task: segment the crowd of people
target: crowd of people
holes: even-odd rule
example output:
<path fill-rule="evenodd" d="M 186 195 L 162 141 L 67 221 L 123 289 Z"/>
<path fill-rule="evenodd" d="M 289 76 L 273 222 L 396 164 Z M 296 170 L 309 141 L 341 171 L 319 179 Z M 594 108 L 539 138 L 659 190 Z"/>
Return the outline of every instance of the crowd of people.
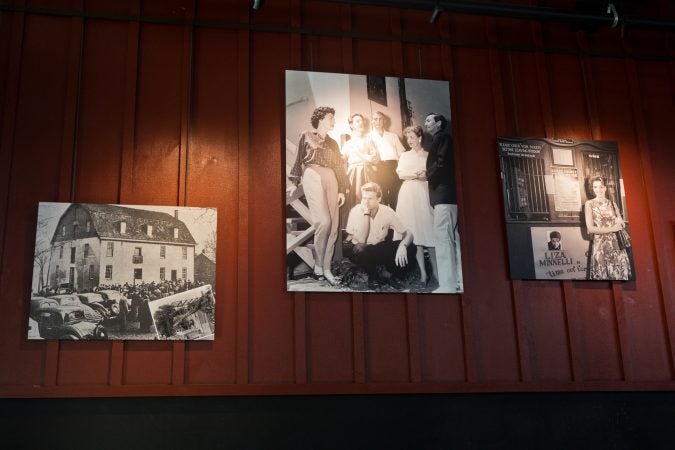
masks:
<path fill-rule="evenodd" d="M 461 260 L 459 252 L 453 145 L 448 120 L 443 116 L 432 112 L 425 117 L 424 126 L 407 127 L 402 133 L 410 149 L 406 150 L 399 136 L 387 130 L 387 115 L 378 111 L 371 116 L 372 129 L 368 129 L 366 117 L 359 113 L 351 114 L 348 119 L 351 135 L 341 146 L 328 134 L 335 127 L 335 109 L 323 106 L 315 109 L 310 119 L 312 129 L 301 134 L 296 158 L 289 175 L 289 196 L 301 185 L 312 217 L 315 263 L 311 277 L 339 287 L 343 282 L 332 266 L 335 246 L 342 230 L 346 232 L 345 256 L 368 275 L 369 280 L 393 284 L 402 279 L 414 269 L 422 286 L 438 282 L 437 292 L 461 292 Z M 428 273 L 425 260 L 428 254 L 432 273 Z"/>
<path fill-rule="evenodd" d="M 139 321 L 139 332 L 146 333 L 150 332 L 153 323 L 149 305 L 149 302 L 172 295 L 202 286 L 204 283 L 181 279 L 176 281 L 170 280 L 166 280 L 159 282 L 155 282 L 132 284 L 128 283 L 120 284 L 102 284 L 94 291 L 112 290 L 120 292 L 129 301 L 124 301 L 120 302 L 120 319 L 119 321 L 120 331 L 126 331 L 127 325 L 127 321 Z"/>
<path fill-rule="evenodd" d="M 171 280 L 166 280 L 158 282 L 153 281 L 148 283 L 144 282 L 136 284 L 125 283 L 123 284 L 102 284 L 93 291 L 110 290 L 114 290 L 124 294 L 127 298 L 132 299 L 135 297 L 145 298 L 149 301 L 155 300 L 199 287 L 205 284 L 202 282 L 195 282 L 188 280 L 184 280 L 180 279 L 175 281 Z"/>

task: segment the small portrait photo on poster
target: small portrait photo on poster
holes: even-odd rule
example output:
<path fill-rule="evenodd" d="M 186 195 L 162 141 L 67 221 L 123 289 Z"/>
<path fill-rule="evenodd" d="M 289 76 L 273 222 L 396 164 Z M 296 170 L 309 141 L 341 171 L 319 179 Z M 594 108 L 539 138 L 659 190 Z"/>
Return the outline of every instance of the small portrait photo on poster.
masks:
<path fill-rule="evenodd" d="M 555 230 L 548 232 L 548 243 L 547 241 L 548 250 L 563 250 L 562 244 L 562 240 L 561 242 L 562 237 L 560 232 Z"/>
<path fill-rule="evenodd" d="M 292 291 L 318 291 L 456 293 L 463 291 L 449 85 L 446 81 L 298 71 L 286 71 L 286 137 L 285 160 L 287 267 L 287 290 Z"/>

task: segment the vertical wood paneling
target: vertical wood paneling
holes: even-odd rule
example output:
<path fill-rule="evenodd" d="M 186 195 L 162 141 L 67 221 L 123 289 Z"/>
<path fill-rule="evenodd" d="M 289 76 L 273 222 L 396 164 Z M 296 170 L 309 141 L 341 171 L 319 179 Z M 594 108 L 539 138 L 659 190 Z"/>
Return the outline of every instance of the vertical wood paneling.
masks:
<path fill-rule="evenodd" d="M 235 371 L 237 328 L 237 256 L 236 235 L 239 213 L 237 202 L 238 113 L 236 105 L 238 74 L 231 66 L 238 57 L 237 32 L 224 30 L 195 29 L 194 44 L 191 121 L 188 161 L 186 202 L 187 206 L 218 207 L 217 232 L 216 317 L 216 334 L 214 342 L 189 342 L 186 347 L 186 384 L 221 383 L 233 383 L 236 379 Z"/>
<path fill-rule="evenodd" d="M 0 305 L 6 308 L 11 304 L 7 295 L 8 286 L 12 279 L 5 268 L 5 251 L 8 250 L 10 239 L 6 239 L 8 234 L 12 188 L 12 175 L 15 157 L 15 138 L 19 108 L 21 70 L 23 65 L 24 19 L 24 13 L 13 13 L 0 16 L 1 35 L 4 39 L 2 63 L 7 66 L 2 78 L 4 91 L 1 95 L 2 101 L 2 119 L 0 131 L 0 159 L 6 163 L 0 165 L 0 259 L 3 269 L 0 273 Z M 19 330 L 6 327 L 0 330 L 0 354 L 5 355 L 16 355 L 16 345 L 23 340 L 23 327 Z M 12 384 L 14 372 L 2 371 L 0 375 L 0 382 Z M 18 309 L 22 314 L 17 317 L 17 323 L 24 323 L 28 310 L 28 306 Z M 32 359 L 38 362 L 32 366 L 37 375 L 34 380 L 42 374 L 39 360 L 34 355 Z M 32 353 L 35 355 L 42 352 L 39 347 L 34 346 Z M 9 339 L 9 334 L 14 334 L 14 339 Z"/>
<path fill-rule="evenodd" d="M 58 343 L 37 346 L 25 343 L 26 325 L 28 313 L 27 288 L 31 286 L 37 203 L 41 200 L 56 200 L 59 193 L 59 181 L 63 143 L 63 130 L 67 99 L 65 93 L 68 82 L 69 40 L 71 29 L 71 19 L 42 18 L 28 15 L 22 25 L 17 22 L 14 44 L 21 46 L 20 66 L 10 77 L 20 77 L 17 81 L 16 112 L 13 118 L 14 131 L 3 144 L 10 153 L 9 165 L 7 214 L 4 218 L 7 236 L 4 243 L 2 266 L 2 303 L 6 323 L 16 324 L 13 330 L 7 327 L 0 335 L 7 351 L 3 356 L 10 364 L 11 370 L 3 373 L 4 381 L 14 385 L 22 383 L 56 385 L 58 368 Z M 45 42 L 45 33 L 53 37 Z M 14 112 L 10 110 L 7 119 L 11 119 Z"/>
<path fill-rule="evenodd" d="M 77 202 L 96 203 L 118 203 L 124 117 L 125 86 L 127 53 L 127 24 L 105 21 L 88 20 L 85 24 L 84 59 L 81 87 L 78 127 L 77 174 L 75 178 L 75 197 Z"/>
<path fill-rule="evenodd" d="M 505 64 L 508 75 L 502 78 L 500 63 L 500 52 L 496 49 L 489 49 L 489 68 L 492 87 L 492 95 L 495 117 L 495 128 L 496 136 L 502 136 L 514 133 L 520 135 L 517 107 L 518 103 L 512 83 L 507 83 L 511 86 L 504 88 L 506 82 L 513 79 L 513 71 L 510 54 L 507 55 L 507 64 Z M 518 361 L 519 378 L 525 381 L 531 381 L 532 377 L 530 363 L 530 355 L 528 342 L 525 336 L 528 332 L 526 323 L 522 318 L 523 300 L 521 295 L 520 280 L 512 280 L 510 289 L 511 317 L 516 337 L 516 353 Z M 492 19 L 486 19 L 486 26 L 488 41 L 494 44 L 498 41 L 496 34 L 496 21 Z M 512 130 L 507 129 L 508 118 L 514 118 Z M 507 92 L 511 92 L 511 101 L 507 102 Z M 502 302 L 507 303 L 507 295 L 503 295 Z M 510 102 L 511 111 L 507 111 L 507 106 Z"/>
<path fill-rule="evenodd" d="M 283 215 L 281 204 L 282 181 L 280 169 L 283 145 L 280 138 L 284 116 L 284 70 L 289 59 L 290 44 L 288 38 L 280 39 L 275 33 L 256 33 L 251 39 L 251 83 L 257 87 L 250 94 L 251 130 L 249 155 L 250 196 L 251 200 L 249 212 L 250 225 L 249 230 L 251 237 L 247 243 L 251 258 L 249 275 L 250 285 L 250 333 L 251 339 L 250 364 L 252 384 L 273 381 L 294 382 L 295 359 L 293 295 L 285 292 L 285 269 L 278 258 L 274 258 L 269 255 L 284 255 L 285 235 L 282 231 Z"/>
<path fill-rule="evenodd" d="M 467 356 L 465 352 L 463 334 L 467 332 L 464 327 L 461 302 L 458 296 L 449 297 L 445 295 L 427 295 L 418 297 L 419 334 L 421 369 L 422 380 L 426 382 L 459 381 L 467 381 Z"/>
<path fill-rule="evenodd" d="M 13 144 L 15 129 L 15 118 L 17 110 L 23 37 L 24 19 L 24 13 L 0 14 L 0 64 L 7 69 L 0 71 L 0 84 L 3 88 L 0 93 L 0 159 L 7 163 L 0 165 L 0 206 L 0 212 L 5 219 L 8 215 L 9 191 Z M 6 220 L 0 220 L 0 262 L 4 251 Z M 0 275 L 0 284 L 3 279 Z"/>
<path fill-rule="evenodd" d="M 592 139 L 590 121 L 584 93 L 585 88 L 579 58 L 573 55 L 548 55 L 546 59 L 550 99 L 553 110 L 553 126 L 556 138 Z"/>
<path fill-rule="evenodd" d="M 594 51 L 638 51 L 651 40 L 630 39 L 633 49 L 623 44 L 614 29 L 588 36 L 551 24 L 524 26 L 522 21 L 488 19 L 484 18 L 445 14 L 429 25 L 427 12 L 298 0 L 267 4 L 254 13 L 248 1 L 229 6 L 213 0 L 130 1 L 87 4 L 91 11 L 187 20 L 181 24 L 167 25 L 10 12 L 0 15 L 0 127 L 0 213 L 0 301 L 7 326 L 0 329 L 0 354 L 12 367 L 0 371 L 1 392 L 42 384 L 51 393 L 63 388 L 102 395 L 126 385 L 173 384 L 184 393 L 197 384 L 296 385 L 330 383 L 353 384 L 355 392 L 387 381 L 414 387 L 437 381 L 441 389 L 462 390 L 455 382 L 481 387 L 503 382 L 526 390 L 549 382 L 564 389 L 588 388 L 587 382 L 638 382 L 642 387 L 673 379 L 675 348 L 672 266 L 675 262 L 672 197 L 659 194 L 671 191 L 673 164 L 671 138 L 674 113 L 675 67 L 674 63 L 588 56 Z M 282 248 L 281 172 L 284 144 L 284 70 L 288 68 L 451 80 L 465 293 L 460 295 L 285 293 Z M 217 338 L 211 342 L 26 342 L 25 333 L 37 202 L 54 200 L 219 207 Z M 560 138 L 616 140 L 619 144 L 637 272 L 635 283 L 511 281 L 508 275 L 495 139 L 500 134 L 541 135 Z M 392 36 L 392 41 L 246 29 L 251 24 Z M 477 46 L 400 43 L 397 36 L 466 40 Z M 576 54 L 498 49 L 502 45 L 564 47 Z M 244 26 L 238 31 L 204 25 L 218 20 Z M 54 6 L 77 10 L 84 2 L 64 0 Z M 650 47 L 647 51 L 660 56 L 664 51 Z M 192 16 L 203 21 L 193 29 Z"/>
<path fill-rule="evenodd" d="M 128 175 L 131 179 L 131 192 L 123 200 L 136 204 L 175 205 L 179 187 L 181 142 L 182 96 L 182 85 L 184 66 L 184 41 L 182 28 L 150 24 L 142 24 L 139 31 L 138 68 L 132 173 Z M 164 342 L 159 345 L 152 342 L 130 341 L 126 343 L 125 360 L 125 384 L 171 384 L 173 375 L 173 360 L 172 343 Z M 162 182 L 157 182 L 157 174 L 162 174 Z"/>
<path fill-rule="evenodd" d="M 604 135 L 620 142 L 619 154 L 626 195 L 628 219 L 634 243 L 632 252 L 637 270 L 635 283 L 616 283 L 613 289 L 623 355 L 627 379 L 634 380 L 650 377 L 664 378 L 670 376 L 671 370 L 668 331 L 664 328 L 659 285 L 659 269 L 652 238 L 654 234 L 653 221 L 649 206 L 652 193 L 647 188 L 645 177 L 649 175 L 642 163 L 641 153 L 645 140 L 640 138 L 640 119 L 635 113 L 642 110 L 635 105 L 639 100 L 631 95 L 630 68 L 625 62 L 618 60 L 602 60 L 594 59 L 593 70 L 595 75 L 599 120 Z M 640 349 L 650 348 L 648 352 Z"/>
<path fill-rule="evenodd" d="M 613 380 L 621 380 L 623 376 L 622 359 L 619 344 L 616 316 L 610 282 L 572 282 L 578 326 L 578 330 L 581 334 L 580 350 L 582 375 L 584 381 Z"/>
<path fill-rule="evenodd" d="M 354 348 L 354 341 L 353 302 L 350 296 L 342 296 L 331 293 L 310 293 L 311 298 L 307 303 L 307 323 L 308 375 L 309 381 L 314 383 L 337 382 L 346 383 L 353 382 L 358 376 L 363 377 L 363 370 L 355 372 L 355 352 L 359 350 Z M 363 349 L 361 348 L 361 361 L 363 357 Z"/>
<path fill-rule="evenodd" d="M 366 382 L 402 382 L 409 381 L 410 371 L 408 353 L 408 338 L 405 320 L 407 316 L 407 310 L 405 300 L 402 295 L 392 294 L 365 294 L 364 309 L 365 336 L 366 374 Z"/>
<path fill-rule="evenodd" d="M 249 178 L 250 110 L 250 53 L 251 49 L 250 34 L 247 30 L 237 32 L 237 83 L 236 108 L 238 115 L 237 181 L 238 179 L 236 209 L 238 214 L 237 239 L 237 317 L 236 325 L 237 339 L 236 381 L 240 384 L 248 384 L 250 379 L 250 369 L 249 365 L 250 353 L 250 334 L 249 272 L 250 266 L 248 246 L 249 236 Z M 239 22 L 243 24 L 249 24 L 249 12 L 247 8 L 240 6 L 239 13 Z"/>
<path fill-rule="evenodd" d="M 562 284 L 566 323 L 568 331 L 569 358 L 572 372 L 572 381 L 584 381 L 584 376 L 582 353 L 582 334 L 575 294 L 573 287 L 573 282 L 565 280 Z"/>
<path fill-rule="evenodd" d="M 672 131 L 672 117 L 675 112 L 675 104 L 672 100 L 675 89 L 675 72 L 671 71 L 672 63 L 666 62 L 640 62 L 639 64 L 631 62 L 629 71 L 632 105 L 637 124 L 641 165 L 643 169 L 643 178 L 648 198 L 650 214 L 653 230 L 650 243 L 655 250 L 661 294 L 661 310 L 662 322 L 668 336 L 671 371 L 672 375 L 675 346 L 673 325 L 675 321 L 672 302 L 675 291 L 675 283 L 672 271 L 667 269 L 675 264 L 675 234 L 672 229 L 675 218 L 675 198 L 670 195 L 661 195 L 661 193 L 675 191 L 675 185 L 669 161 L 672 161 L 672 147 L 669 142 Z"/>
<path fill-rule="evenodd" d="M 630 104 L 633 118 L 637 144 L 637 150 L 645 196 L 644 207 L 648 213 L 649 220 L 646 225 L 650 235 L 648 242 L 642 241 L 653 252 L 654 282 L 654 294 L 649 296 L 644 303 L 649 303 L 642 311 L 655 311 L 647 317 L 643 312 L 639 330 L 634 330 L 640 335 L 647 333 L 656 338 L 656 333 L 663 333 L 662 343 L 655 350 L 663 349 L 662 355 L 656 353 L 650 357 L 640 358 L 637 344 L 633 345 L 632 349 L 636 357 L 635 368 L 635 378 L 640 380 L 649 379 L 661 376 L 665 379 L 672 378 L 674 367 L 673 343 L 675 338 L 671 325 L 673 317 L 666 299 L 672 297 L 673 285 L 669 278 L 670 271 L 664 269 L 668 266 L 660 251 L 663 247 L 657 246 L 656 242 L 666 242 L 668 238 L 668 232 L 662 228 L 655 199 L 659 191 L 655 188 L 653 167 L 648 155 L 649 151 L 648 136 L 645 123 L 643 100 L 640 91 L 635 61 L 628 60 L 624 62 L 630 94 Z M 632 297 L 627 299 L 627 308 L 631 308 L 634 304 Z M 660 322 L 661 328 L 653 326 Z M 671 238 L 675 233 L 670 233 Z"/>

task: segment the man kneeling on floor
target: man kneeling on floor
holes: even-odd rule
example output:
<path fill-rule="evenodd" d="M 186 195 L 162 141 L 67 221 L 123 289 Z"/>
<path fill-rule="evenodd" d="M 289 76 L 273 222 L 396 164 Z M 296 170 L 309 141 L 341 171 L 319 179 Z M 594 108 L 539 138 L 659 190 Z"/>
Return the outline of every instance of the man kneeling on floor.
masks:
<path fill-rule="evenodd" d="M 368 274 L 370 281 L 378 280 L 391 284 L 404 279 L 406 274 L 411 268 L 408 261 L 415 261 L 416 248 L 413 242 L 413 233 L 405 227 L 393 209 L 385 205 L 380 204 L 382 193 L 380 186 L 372 181 L 361 186 L 362 199 L 361 203 L 353 207 L 349 214 L 346 230 L 353 245 L 351 260 Z M 401 235 L 401 240 L 386 240 L 390 229 Z"/>

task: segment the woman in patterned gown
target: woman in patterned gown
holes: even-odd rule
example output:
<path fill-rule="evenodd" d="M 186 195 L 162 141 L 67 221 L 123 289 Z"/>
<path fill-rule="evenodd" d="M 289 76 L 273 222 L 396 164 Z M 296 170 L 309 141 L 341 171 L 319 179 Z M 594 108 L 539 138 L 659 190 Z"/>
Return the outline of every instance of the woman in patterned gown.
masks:
<path fill-rule="evenodd" d="M 616 232 L 624 228 L 625 224 L 615 203 L 606 197 L 607 188 L 604 180 L 600 175 L 590 179 L 590 184 L 595 197 L 585 203 L 585 218 L 588 231 L 592 236 L 591 255 L 589 274 L 589 279 L 596 280 L 629 280 L 631 273 L 629 258 L 626 249 L 620 249 Z"/>
<path fill-rule="evenodd" d="M 426 161 L 429 153 L 422 147 L 423 129 L 419 126 L 405 128 L 403 134 L 411 149 L 401 154 L 396 171 L 398 175 L 403 181 L 398 196 L 396 212 L 403 223 L 413 233 L 414 242 L 417 247 L 416 259 L 420 268 L 422 283 L 427 283 L 429 278 L 424 263 L 424 248 L 428 249 L 433 270 L 437 275 L 436 261 L 434 247 L 433 224 L 433 211 L 430 205 L 428 182 L 426 176 Z"/>
<path fill-rule="evenodd" d="M 376 181 L 376 176 L 377 164 L 379 161 L 379 155 L 376 147 L 370 136 L 366 134 L 366 124 L 363 116 L 359 113 L 355 113 L 350 116 L 348 120 L 352 135 L 350 140 L 344 143 L 341 150 L 341 154 L 347 163 L 347 176 L 349 183 L 349 191 L 346 196 L 345 204 L 342 210 L 343 226 L 345 226 L 351 209 L 361 201 L 361 186 L 372 181 Z"/>

